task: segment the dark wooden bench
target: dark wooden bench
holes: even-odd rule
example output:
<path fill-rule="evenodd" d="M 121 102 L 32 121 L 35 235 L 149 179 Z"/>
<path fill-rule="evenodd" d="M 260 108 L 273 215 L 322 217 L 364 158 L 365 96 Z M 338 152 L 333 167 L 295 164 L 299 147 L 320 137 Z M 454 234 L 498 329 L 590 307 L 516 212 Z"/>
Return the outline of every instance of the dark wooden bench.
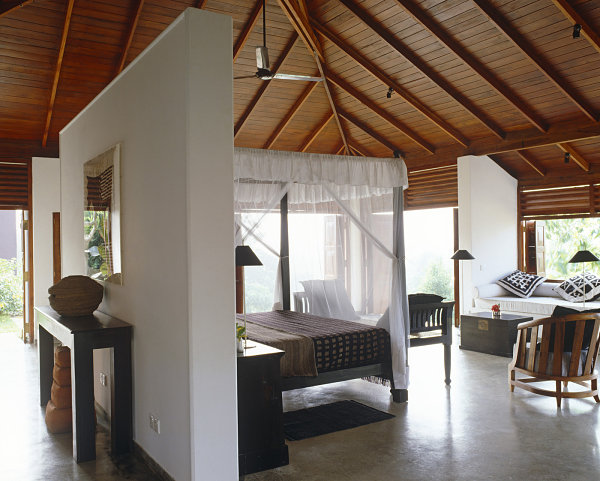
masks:
<path fill-rule="evenodd" d="M 410 336 L 409 334 L 410 347 L 415 347 L 440 343 L 444 345 L 444 354 L 445 380 L 446 384 L 450 384 L 452 331 L 452 314 L 454 305 L 454 301 L 442 302 L 443 297 L 431 294 L 420 294 L 412 294 L 408 296 L 410 324 Z"/>

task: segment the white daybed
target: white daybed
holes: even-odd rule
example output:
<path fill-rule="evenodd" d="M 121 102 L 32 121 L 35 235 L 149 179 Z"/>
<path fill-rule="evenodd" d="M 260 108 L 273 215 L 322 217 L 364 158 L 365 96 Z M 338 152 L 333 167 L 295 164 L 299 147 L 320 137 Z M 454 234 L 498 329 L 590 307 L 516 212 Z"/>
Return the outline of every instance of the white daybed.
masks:
<path fill-rule="evenodd" d="M 521 298 L 509 292 L 497 284 L 487 284 L 480 286 L 474 288 L 474 307 L 476 312 L 489 311 L 494 304 L 500 304 L 501 312 L 531 316 L 535 319 L 551 316 L 555 307 L 559 305 L 579 310 L 584 310 L 582 303 L 576 303 L 564 300 L 559 294 L 552 290 L 558 283 L 545 282 L 536 288 L 532 295 L 528 298 Z M 585 309 L 600 309 L 600 301 L 586 301 L 585 305 Z"/>

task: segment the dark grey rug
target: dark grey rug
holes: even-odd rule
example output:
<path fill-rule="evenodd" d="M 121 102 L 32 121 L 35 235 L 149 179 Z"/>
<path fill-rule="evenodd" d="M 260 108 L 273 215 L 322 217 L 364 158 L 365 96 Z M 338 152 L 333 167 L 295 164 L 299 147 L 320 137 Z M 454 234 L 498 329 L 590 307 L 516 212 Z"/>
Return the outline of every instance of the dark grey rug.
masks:
<path fill-rule="evenodd" d="M 284 420 L 284 430 L 287 440 L 299 440 L 365 425 L 389 419 L 396 416 L 381 411 L 352 400 L 347 400 L 295 411 L 285 412 L 283 416 Z"/>

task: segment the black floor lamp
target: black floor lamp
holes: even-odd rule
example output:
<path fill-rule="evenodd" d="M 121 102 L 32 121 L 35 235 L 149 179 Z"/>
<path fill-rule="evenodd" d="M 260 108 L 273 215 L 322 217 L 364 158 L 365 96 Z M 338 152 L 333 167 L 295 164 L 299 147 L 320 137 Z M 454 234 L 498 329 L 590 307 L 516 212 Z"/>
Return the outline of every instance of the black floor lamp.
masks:
<path fill-rule="evenodd" d="M 263 265 L 262 263 L 250 247 L 246 245 L 236 246 L 235 253 L 235 258 L 236 266 L 246 267 L 247 266 L 259 266 Z M 244 320 L 244 349 L 248 349 L 247 342 L 247 324 L 246 315 L 245 292 L 245 277 L 242 273 L 243 310 Z"/>
<path fill-rule="evenodd" d="M 593 254 L 587 250 L 579 250 L 567 263 L 583 263 L 583 269 L 582 277 L 583 283 L 582 282 L 583 297 L 583 309 L 585 309 L 586 291 L 585 268 L 585 262 L 597 262 L 600 260 Z"/>
<path fill-rule="evenodd" d="M 463 249 L 458 249 L 451 257 L 451 259 L 459 261 L 464 260 L 472 260 L 475 258 L 468 251 Z M 462 270 L 459 270 L 460 274 L 459 287 L 459 312 L 461 307 L 463 307 L 463 300 L 462 296 L 463 286 L 463 275 Z M 460 316 L 460 311 L 459 314 Z"/>

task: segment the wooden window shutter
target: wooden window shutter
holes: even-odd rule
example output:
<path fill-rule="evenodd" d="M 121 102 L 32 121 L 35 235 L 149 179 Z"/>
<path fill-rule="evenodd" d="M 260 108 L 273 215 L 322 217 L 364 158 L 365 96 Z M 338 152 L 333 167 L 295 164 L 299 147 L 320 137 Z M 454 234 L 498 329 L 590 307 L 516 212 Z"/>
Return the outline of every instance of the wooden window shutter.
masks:
<path fill-rule="evenodd" d="M 110 210 L 112 193 L 112 187 L 113 167 L 111 166 L 105 170 L 99 175 L 94 177 L 90 176 L 86 176 L 86 189 L 87 211 L 99 211 Z"/>
<path fill-rule="evenodd" d="M 519 189 L 520 213 L 521 220 L 538 220 L 555 218 L 586 217 L 596 216 L 598 201 L 600 201 L 600 185 L 596 184 L 564 187 L 532 189 L 522 187 Z"/>
<path fill-rule="evenodd" d="M 409 172 L 408 178 L 409 186 L 405 191 L 404 204 L 405 210 L 411 210 L 446 207 L 458 207 L 457 165 L 452 165 L 445 167 Z"/>
<path fill-rule="evenodd" d="M 16 163 L 0 162 L 0 207 L 6 208 L 29 209 L 29 164 L 25 163 Z"/>

